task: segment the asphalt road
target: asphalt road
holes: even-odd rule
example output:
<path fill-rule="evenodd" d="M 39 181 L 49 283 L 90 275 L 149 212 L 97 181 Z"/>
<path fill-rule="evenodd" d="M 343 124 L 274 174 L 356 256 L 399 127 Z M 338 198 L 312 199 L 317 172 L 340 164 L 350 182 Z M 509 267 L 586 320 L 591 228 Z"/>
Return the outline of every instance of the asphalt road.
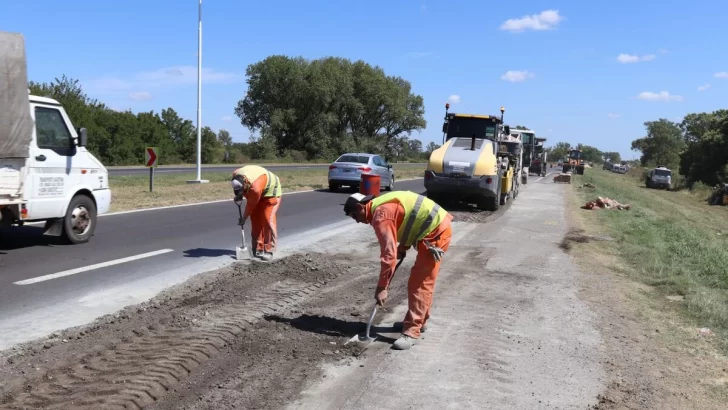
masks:
<path fill-rule="evenodd" d="M 235 248 L 242 241 L 237 225 L 238 211 L 231 200 L 219 203 L 107 215 L 99 218 L 96 233 L 90 242 L 80 245 L 63 245 L 55 238 L 42 236 L 42 226 L 27 226 L 7 232 L 0 241 L 0 313 L 0 350 L 13 343 L 44 335 L 59 328 L 81 324 L 99 315 L 113 312 L 126 305 L 139 302 L 171 284 L 180 283 L 195 274 L 224 266 L 234 260 Z M 316 230 L 325 231 L 354 222 L 344 216 L 342 206 L 349 192 L 331 193 L 323 190 L 284 195 L 278 214 L 279 249 L 294 247 L 293 241 L 304 240 Z M 163 250 L 173 250 L 157 255 L 35 283 L 20 285 L 15 282 L 122 259 Z M 397 182 L 396 189 L 424 192 L 422 179 Z M 249 227 L 246 227 L 248 247 L 250 243 Z"/>
<path fill-rule="evenodd" d="M 169 286 L 179 283 L 198 273 L 222 267 L 234 261 L 235 247 L 242 241 L 237 226 L 237 209 L 231 200 L 218 203 L 106 215 L 99 218 L 96 234 L 89 243 L 78 245 L 62 245 L 57 238 L 42 236 L 42 225 L 14 228 L 0 239 L 0 313 L 0 350 L 21 342 L 44 336 L 56 330 L 86 323 L 101 315 L 112 313 L 125 306 L 142 302 Z M 333 193 L 323 190 L 284 195 L 278 214 L 279 250 L 296 249 L 296 244 L 324 237 L 355 223 L 344 216 L 342 207 L 348 192 Z M 423 179 L 397 182 L 396 189 L 424 192 Z M 21 282 L 56 274 L 61 276 L 30 283 Z M 250 234 L 247 226 L 247 240 L 250 247 Z M 530 176 L 533 182 L 540 177 Z M 120 259 L 129 259 L 115 264 Z"/>
<path fill-rule="evenodd" d="M 146 168 L 110 168 L 108 171 L 110 176 L 120 176 L 147 175 L 150 171 Z M 322 169 L 328 168 L 329 164 L 311 164 L 307 165 L 278 165 L 264 166 L 274 172 L 278 170 Z M 163 174 L 167 173 L 171 174 L 192 173 L 196 173 L 196 167 L 173 167 L 159 166 L 154 172 L 158 174 Z M 202 166 L 203 180 L 205 172 L 231 172 L 239 166 L 233 165 L 207 165 Z"/>
<path fill-rule="evenodd" d="M 268 169 L 272 171 L 314 169 L 324 169 L 328 168 L 329 164 L 308 164 L 302 165 L 291 164 L 287 165 L 263 165 Z M 131 168 L 112 168 L 108 169 L 110 176 L 120 176 L 147 175 L 149 172 L 147 168 Z M 167 174 L 196 173 L 196 167 L 187 167 L 161 166 L 154 170 L 158 174 Z M 230 165 L 206 165 L 202 166 L 202 178 L 204 179 L 204 172 L 231 172 L 241 165 Z M 422 164 L 410 164 L 413 165 L 424 165 Z"/>

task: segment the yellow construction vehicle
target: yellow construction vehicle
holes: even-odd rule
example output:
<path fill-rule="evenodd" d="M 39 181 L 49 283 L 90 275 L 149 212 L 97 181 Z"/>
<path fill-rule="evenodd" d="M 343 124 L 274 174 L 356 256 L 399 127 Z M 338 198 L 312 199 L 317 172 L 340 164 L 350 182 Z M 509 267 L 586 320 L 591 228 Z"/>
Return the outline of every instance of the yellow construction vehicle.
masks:
<path fill-rule="evenodd" d="M 508 135 L 510 128 L 502 124 L 505 109 L 501 106 L 501 116 L 464 114 L 448 113 L 449 104 L 446 104 L 446 113 L 443 126 L 443 145 L 431 153 L 424 177 L 424 184 L 427 191 L 427 196 L 437 202 L 446 199 L 453 199 L 475 204 L 478 208 L 493 211 L 497 210 L 503 202 L 503 186 L 512 189 L 512 185 L 509 181 L 513 179 L 513 173 L 499 167 L 498 142 L 503 133 Z"/>
<path fill-rule="evenodd" d="M 585 166 L 583 156 L 583 151 L 580 149 L 570 149 L 568 153 L 568 160 L 564 162 L 563 167 L 563 172 L 565 173 L 574 170 L 576 174 L 583 175 Z"/>

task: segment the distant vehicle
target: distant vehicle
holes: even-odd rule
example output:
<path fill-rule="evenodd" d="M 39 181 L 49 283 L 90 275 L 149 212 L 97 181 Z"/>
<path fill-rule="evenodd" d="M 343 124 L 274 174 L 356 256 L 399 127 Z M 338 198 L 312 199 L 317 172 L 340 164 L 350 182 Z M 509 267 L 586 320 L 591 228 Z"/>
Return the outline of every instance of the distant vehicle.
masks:
<path fill-rule="evenodd" d="M 391 164 L 388 164 L 382 157 L 375 154 L 365 153 L 347 153 L 342 155 L 329 166 L 328 177 L 329 191 L 336 192 L 340 186 L 348 186 L 352 188 L 358 188 L 360 184 L 362 174 L 379 175 L 382 188 L 388 191 L 393 190 L 395 179 L 394 171 Z"/>
<path fill-rule="evenodd" d="M 563 159 L 559 159 L 558 161 L 558 165 L 559 167 L 563 166 L 564 161 Z"/>
<path fill-rule="evenodd" d="M 568 153 L 568 162 L 564 164 L 563 169 L 564 172 L 574 171 L 578 174 L 583 175 L 585 166 L 583 156 L 583 151 L 580 149 L 570 149 Z"/>
<path fill-rule="evenodd" d="M 671 181 L 672 171 L 664 166 L 659 166 L 653 169 L 652 169 L 647 172 L 646 179 L 645 183 L 647 188 L 654 188 L 671 189 Z"/>

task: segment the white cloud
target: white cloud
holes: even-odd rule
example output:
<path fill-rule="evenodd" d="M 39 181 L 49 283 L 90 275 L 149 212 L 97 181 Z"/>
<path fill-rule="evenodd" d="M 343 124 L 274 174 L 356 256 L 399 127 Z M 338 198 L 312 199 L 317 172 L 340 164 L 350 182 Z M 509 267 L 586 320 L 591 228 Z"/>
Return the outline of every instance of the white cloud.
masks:
<path fill-rule="evenodd" d="M 461 99 L 462 98 L 458 95 L 452 95 L 448 98 L 448 102 L 452 104 L 456 104 L 460 103 Z"/>
<path fill-rule="evenodd" d="M 128 94 L 129 98 L 139 101 L 148 100 L 152 99 L 152 97 L 151 93 L 144 91 L 141 91 L 137 92 L 133 92 Z"/>
<path fill-rule="evenodd" d="M 698 91 L 704 91 L 710 88 L 712 86 L 709 84 L 705 84 L 703 85 L 698 87 Z"/>
<path fill-rule="evenodd" d="M 622 53 L 617 57 L 617 61 L 623 64 L 642 62 L 651 61 L 657 57 L 654 54 L 650 54 L 641 56 Z"/>
<path fill-rule="evenodd" d="M 163 87 L 169 87 L 193 85 L 197 84 L 197 68 L 193 66 L 177 66 L 164 68 L 148 72 L 141 72 L 133 75 L 126 78 L 117 76 L 108 76 L 95 79 L 83 83 L 83 85 L 91 91 L 104 93 L 121 92 L 127 92 L 134 88 L 139 89 L 147 89 Z M 202 78 L 203 84 L 224 84 L 237 82 L 243 80 L 245 76 L 234 73 L 221 72 L 214 69 L 202 67 Z"/>
<path fill-rule="evenodd" d="M 684 98 L 678 95 L 672 95 L 666 91 L 662 91 L 658 93 L 650 92 L 641 92 L 637 97 L 639 99 L 649 101 L 682 101 Z"/>
<path fill-rule="evenodd" d="M 503 23 L 500 27 L 501 30 L 516 32 L 521 32 L 528 29 L 540 31 L 543 30 L 549 30 L 555 28 L 560 22 L 564 20 L 564 17 L 560 15 L 558 10 L 546 10 L 538 14 L 526 15 L 517 19 L 509 19 Z"/>
<path fill-rule="evenodd" d="M 622 116 L 619 114 L 614 113 L 610 113 L 606 115 L 610 118 L 619 118 Z"/>
<path fill-rule="evenodd" d="M 499 78 L 503 80 L 513 82 L 522 82 L 530 78 L 534 78 L 534 74 L 527 71 L 515 71 L 509 70 Z"/>
<path fill-rule="evenodd" d="M 719 78 L 723 79 L 728 78 L 728 72 L 717 72 L 719 73 L 715 73 L 714 76 L 715 78 Z"/>
<path fill-rule="evenodd" d="M 225 116 L 221 118 L 223 119 L 222 120 L 227 122 L 232 121 L 233 118 L 230 116 Z"/>

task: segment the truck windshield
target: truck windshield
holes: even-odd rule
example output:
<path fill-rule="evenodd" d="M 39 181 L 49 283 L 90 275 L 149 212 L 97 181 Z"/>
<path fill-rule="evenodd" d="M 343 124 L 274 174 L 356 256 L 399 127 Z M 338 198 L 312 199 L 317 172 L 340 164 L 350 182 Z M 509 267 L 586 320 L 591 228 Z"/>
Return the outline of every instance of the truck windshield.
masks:
<path fill-rule="evenodd" d="M 521 134 L 523 145 L 532 144 L 535 138 L 535 134 L 534 133 L 522 132 Z"/>
<path fill-rule="evenodd" d="M 654 175 L 659 176 L 671 176 L 671 171 L 669 170 L 655 169 L 654 171 Z"/>
<path fill-rule="evenodd" d="M 449 119 L 448 123 L 446 140 L 448 140 L 454 137 L 464 137 L 469 138 L 475 135 L 475 138 L 480 139 L 496 139 L 496 123 L 488 119 L 470 118 L 459 118 L 455 117 Z"/>
<path fill-rule="evenodd" d="M 578 159 L 582 158 L 582 152 L 576 151 L 572 151 L 570 155 L 570 158 L 574 159 Z"/>

